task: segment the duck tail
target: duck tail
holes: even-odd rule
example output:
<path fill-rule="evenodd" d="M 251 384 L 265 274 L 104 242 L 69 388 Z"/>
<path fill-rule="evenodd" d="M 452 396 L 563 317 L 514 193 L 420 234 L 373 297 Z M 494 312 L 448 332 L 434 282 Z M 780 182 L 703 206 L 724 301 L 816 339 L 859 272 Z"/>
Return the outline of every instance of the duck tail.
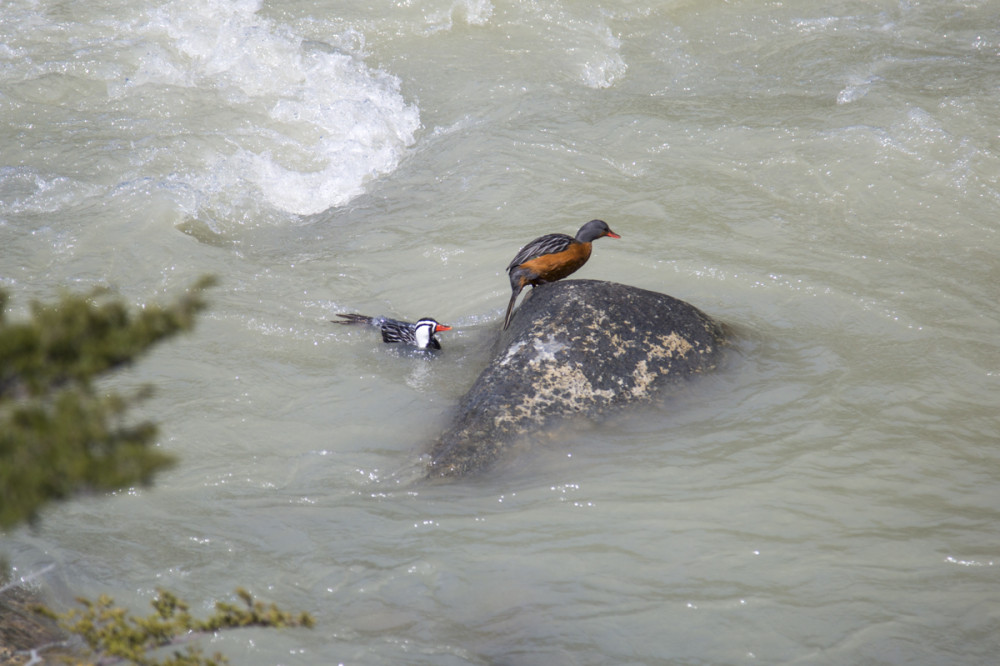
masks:
<path fill-rule="evenodd" d="M 359 325 L 357 324 L 369 325 L 373 324 L 373 318 L 369 316 L 360 314 L 337 314 L 336 317 L 340 317 L 344 320 L 331 320 L 331 323 L 334 323 L 350 325 Z"/>
<path fill-rule="evenodd" d="M 514 289 L 505 314 L 504 324 L 502 330 L 507 330 L 511 321 L 513 308 L 517 298 L 522 288 L 520 287 Z"/>

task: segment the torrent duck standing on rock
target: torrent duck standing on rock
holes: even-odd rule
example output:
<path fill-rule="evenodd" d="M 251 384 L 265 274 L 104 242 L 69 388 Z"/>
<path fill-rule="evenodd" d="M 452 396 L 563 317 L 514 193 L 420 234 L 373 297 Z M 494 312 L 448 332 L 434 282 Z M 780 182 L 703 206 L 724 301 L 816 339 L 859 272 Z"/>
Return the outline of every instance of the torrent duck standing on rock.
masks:
<path fill-rule="evenodd" d="M 381 317 L 374 317 L 358 314 L 338 314 L 344 321 L 330 320 L 334 323 L 353 325 L 367 325 L 375 327 L 381 331 L 383 342 L 388 343 L 403 343 L 422 350 L 432 349 L 437 350 L 441 349 L 440 343 L 435 336 L 436 333 L 451 330 L 450 326 L 443 325 L 431 318 L 422 318 L 416 322 L 412 323 Z"/>
<path fill-rule="evenodd" d="M 584 265 L 590 257 L 593 241 L 602 237 L 621 238 L 612 231 L 604 221 L 596 219 L 583 225 L 574 237 L 560 233 L 544 235 L 530 242 L 519 251 L 507 268 L 513 293 L 508 305 L 502 330 L 507 330 L 510 323 L 513 307 L 520 292 L 527 285 L 535 286 L 543 283 L 556 281 L 568 276 Z"/>

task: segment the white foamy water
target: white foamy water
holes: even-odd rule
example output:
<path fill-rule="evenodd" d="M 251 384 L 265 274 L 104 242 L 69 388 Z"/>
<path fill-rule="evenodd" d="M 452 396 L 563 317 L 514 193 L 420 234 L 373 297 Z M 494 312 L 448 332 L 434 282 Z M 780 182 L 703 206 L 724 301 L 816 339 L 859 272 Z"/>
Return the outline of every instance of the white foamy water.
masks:
<path fill-rule="evenodd" d="M 159 445 L 181 461 L 152 485 L 52 506 L 38 526 L 2 535 L 0 550 L 55 603 L 105 592 L 142 611 L 158 585 L 176 591 L 202 613 L 242 584 L 264 599 L 316 615 L 316 630 L 224 633 L 205 644 L 240 664 L 992 664 L 997 653 L 1000 391 L 1000 242 L 1000 7 L 988 2 L 607 3 L 426 0 L 373 5 L 333 1 L 61 3 L 35 0 L 4 3 L 0 22 L 0 285 L 11 291 L 15 313 L 67 286 L 108 285 L 136 305 L 172 296 L 204 272 L 221 277 L 200 326 L 109 382 L 125 390 L 151 382 L 158 390 L 140 412 L 162 424 Z M 619 281 L 681 297 L 734 328 L 734 345 L 724 367 L 654 405 L 547 434 L 499 469 L 479 478 L 439 485 L 412 483 L 412 468 L 485 363 L 510 292 L 503 269 L 521 245 L 544 232 L 572 232 L 594 216 L 606 219 L 622 239 L 599 241 L 579 277 Z M 437 320 L 453 326 L 433 359 L 388 348 L 374 332 L 329 324 L 338 311 Z"/>
<path fill-rule="evenodd" d="M 326 41 L 308 40 L 287 26 L 259 15 L 260 2 L 180 2 L 146 6 L 129 3 L 105 3 L 100 14 L 84 13 L 62 16 L 28 3 L 6 9 L 8 64 L 21 60 L 21 71 L 9 72 L 8 119 L 27 128 L 32 140 L 6 150 L 8 161 L 46 160 L 45 147 L 71 137 L 59 163 L 34 174 L 43 184 L 60 177 L 97 187 L 91 195 L 99 201 L 118 191 L 130 199 L 163 198 L 177 215 L 201 221 L 217 232 L 254 219 L 315 214 L 346 203 L 363 192 L 367 182 L 394 170 L 414 141 L 420 122 L 417 106 L 401 97 L 398 78 L 364 63 L 364 35 L 350 29 L 326 36 Z"/>

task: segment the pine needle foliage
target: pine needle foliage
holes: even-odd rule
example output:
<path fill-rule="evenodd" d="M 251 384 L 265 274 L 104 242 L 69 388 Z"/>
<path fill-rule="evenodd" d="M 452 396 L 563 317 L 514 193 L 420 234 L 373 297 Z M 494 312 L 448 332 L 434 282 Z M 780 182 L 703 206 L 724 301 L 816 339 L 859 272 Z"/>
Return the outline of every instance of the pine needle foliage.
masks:
<path fill-rule="evenodd" d="M 173 463 L 173 458 L 150 447 L 158 431 L 152 422 L 126 423 L 125 411 L 150 393 L 148 388 L 127 396 L 95 388 L 96 380 L 132 362 L 159 342 L 192 328 L 196 314 L 207 306 L 202 294 L 215 280 L 203 277 L 172 304 L 147 306 L 135 311 L 100 289 L 85 295 L 64 294 L 53 304 L 32 303 L 27 321 L 9 323 L 7 313 L 8 294 L 0 289 L 0 530 L 34 518 L 46 502 L 67 498 L 84 491 L 106 491 L 151 481 L 154 473 Z M 135 617 L 104 594 L 95 601 L 76 599 L 83 608 L 60 614 L 40 605 L 33 610 L 84 640 L 94 659 L 82 661 L 64 654 L 55 656 L 57 663 L 102 664 L 126 662 L 140 666 L 220 666 L 229 662 L 219 652 L 209 657 L 191 640 L 222 630 L 245 627 L 313 627 L 314 620 L 306 613 L 293 615 L 254 600 L 248 592 L 240 588 L 235 592 L 241 603 L 217 602 L 214 614 L 203 620 L 194 619 L 185 603 L 168 591 L 158 590 L 151 616 Z M 35 652 L 53 646 L 22 647 L 20 654 L 30 651 L 36 664 Z M 0 616 L 0 629 L 6 623 L 21 625 L 18 618 Z M 11 651 L 0 644 L 0 658 Z M 29 627 L 28 636 L 38 633 L 38 627 Z M 0 586 L 0 595 L 15 586 Z"/>
<path fill-rule="evenodd" d="M 221 653 L 207 657 L 197 645 L 188 645 L 182 650 L 174 647 L 178 643 L 221 630 L 248 627 L 313 627 L 313 618 L 307 613 L 293 615 L 253 599 L 250 593 L 241 588 L 235 592 L 243 604 L 220 602 L 216 603 L 214 614 L 203 620 L 196 620 L 188 611 L 188 606 L 171 593 L 161 589 L 151 603 L 155 612 L 145 617 L 136 617 L 114 604 L 110 597 L 102 595 L 96 602 L 81 598 L 76 600 L 84 607 L 58 614 L 39 606 L 38 612 L 58 622 L 66 630 L 81 637 L 101 663 L 120 660 L 141 666 L 217 666 L 229 662 Z M 169 655 L 157 657 L 155 653 L 169 647 Z"/>
<path fill-rule="evenodd" d="M 214 283 L 212 278 L 202 278 L 172 304 L 147 306 L 135 311 L 103 290 L 84 295 L 64 293 L 54 304 L 33 303 L 26 321 L 10 322 L 6 310 L 8 295 L 0 289 L 0 530 L 34 518 L 47 501 L 64 499 L 80 492 L 114 490 L 138 483 L 149 484 L 154 473 L 172 464 L 173 458 L 151 447 L 157 430 L 153 422 L 125 423 L 125 410 L 148 395 L 146 390 L 127 396 L 95 389 L 95 381 L 113 370 L 129 364 L 159 342 L 193 327 L 196 314 L 207 306 L 202 292 Z"/>

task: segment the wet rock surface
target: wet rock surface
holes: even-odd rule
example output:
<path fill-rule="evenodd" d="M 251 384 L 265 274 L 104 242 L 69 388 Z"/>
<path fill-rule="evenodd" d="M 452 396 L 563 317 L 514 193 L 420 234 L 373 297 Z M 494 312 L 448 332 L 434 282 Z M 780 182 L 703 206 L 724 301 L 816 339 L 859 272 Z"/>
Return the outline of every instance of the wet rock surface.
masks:
<path fill-rule="evenodd" d="M 464 475 L 484 471 L 503 458 L 513 443 L 523 440 L 561 418 L 574 415 L 593 417 L 633 402 L 649 400 L 666 385 L 712 369 L 717 364 L 725 338 L 722 326 L 693 306 L 670 296 L 621 284 L 591 280 L 569 280 L 535 287 L 516 313 L 509 329 L 499 335 L 491 361 L 459 404 L 454 421 L 432 446 L 428 475 L 432 477 Z"/>
<path fill-rule="evenodd" d="M 0 575 L 0 666 L 19 666 L 30 663 L 77 663 L 65 642 L 66 636 L 53 621 L 39 614 L 33 609 L 42 602 L 30 591 L 21 587 L 5 585 Z"/>

